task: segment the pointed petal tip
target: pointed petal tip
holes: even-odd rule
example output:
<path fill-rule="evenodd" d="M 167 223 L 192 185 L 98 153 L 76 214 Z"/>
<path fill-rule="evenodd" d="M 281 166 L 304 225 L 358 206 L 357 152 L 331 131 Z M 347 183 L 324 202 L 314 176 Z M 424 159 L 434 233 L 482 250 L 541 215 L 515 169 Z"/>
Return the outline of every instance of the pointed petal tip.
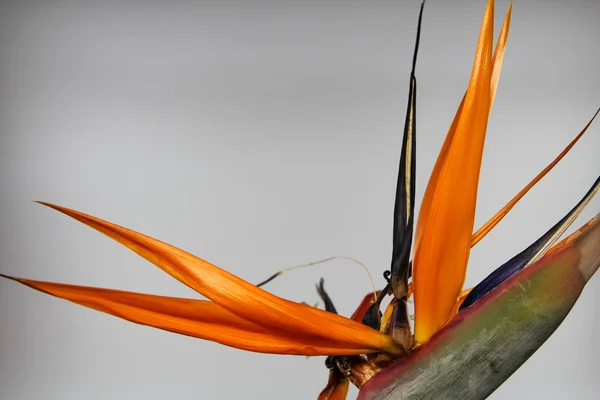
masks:
<path fill-rule="evenodd" d="M 65 207 L 63 207 L 41 200 L 35 200 L 34 198 L 33 202 L 38 204 L 52 208 L 60 211 L 61 209 L 65 209 Z"/>
<path fill-rule="evenodd" d="M 55 204 L 41 200 L 35 200 L 34 198 L 33 202 L 43 206 L 45 206 L 60 212 L 68 215 L 69 214 L 65 211 L 69 211 L 69 209 L 65 207 L 59 206 Z"/>
<path fill-rule="evenodd" d="M 14 281 L 20 283 L 22 283 L 20 279 L 19 278 L 8 275 L 1 273 L 0 274 L 0 278 L 4 278 L 8 280 Z"/>

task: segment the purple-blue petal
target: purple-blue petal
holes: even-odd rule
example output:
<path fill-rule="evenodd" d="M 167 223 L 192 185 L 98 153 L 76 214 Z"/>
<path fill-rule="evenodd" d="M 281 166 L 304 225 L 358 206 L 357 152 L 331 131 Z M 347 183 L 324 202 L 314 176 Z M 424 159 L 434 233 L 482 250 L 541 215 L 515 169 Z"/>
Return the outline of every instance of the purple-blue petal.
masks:
<path fill-rule="evenodd" d="M 458 310 L 462 310 L 470 306 L 500 284 L 521 270 L 546 246 L 548 242 L 555 238 L 558 232 L 565 229 L 573 221 L 573 217 L 580 213 L 598 189 L 600 182 L 600 177 L 598 177 L 590 189 L 578 204 L 562 219 L 541 237 L 531 245 L 498 268 L 470 291 Z"/>

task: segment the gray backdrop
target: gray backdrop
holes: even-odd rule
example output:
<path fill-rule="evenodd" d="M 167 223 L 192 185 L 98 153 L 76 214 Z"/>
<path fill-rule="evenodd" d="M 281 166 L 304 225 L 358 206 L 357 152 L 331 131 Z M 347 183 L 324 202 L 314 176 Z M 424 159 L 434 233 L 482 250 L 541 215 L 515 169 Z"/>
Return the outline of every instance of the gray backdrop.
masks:
<path fill-rule="evenodd" d="M 30 201 L 40 199 L 79 209 L 172 243 L 256 283 L 278 269 L 335 255 L 353 256 L 368 265 L 382 287 L 381 273 L 390 265 L 393 200 L 412 51 L 419 1 L 302 1 L 92 2 L 66 1 L 3 1 L 0 6 L 0 256 L 0 271 L 23 277 L 186 297 L 196 294 L 129 251 L 75 221 Z M 0 285 L 0 398 L 7 399 L 196 399 L 266 398 L 314 399 L 328 378 L 322 359 L 254 354 L 129 323 L 1 280 Z M 482 172 L 476 226 L 481 225 L 537 173 L 579 132 L 600 104 L 600 84 L 598 48 L 600 5 L 596 0 L 580 1 L 517 1 L 499 91 L 490 120 Z M 426 8 L 418 70 L 418 201 L 468 80 L 485 0 L 430 1 Z M 539 352 L 493 395 L 493 399 L 593 399 L 599 388 L 600 277 L 594 277 L 564 324 Z M 600 120 L 557 168 L 520 203 L 503 223 L 473 250 L 466 285 L 473 285 L 538 237 L 576 203 L 599 174 Z M 314 285 L 322 275 L 339 310 L 347 316 L 369 288 L 364 271 L 344 260 L 290 274 L 267 286 L 274 293 L 296 301 L 317 301 Z M 600 210 L 597 198 L 576 223 L 578 227 Z M 497 1 L 497 31 L 509 2 Z"/>

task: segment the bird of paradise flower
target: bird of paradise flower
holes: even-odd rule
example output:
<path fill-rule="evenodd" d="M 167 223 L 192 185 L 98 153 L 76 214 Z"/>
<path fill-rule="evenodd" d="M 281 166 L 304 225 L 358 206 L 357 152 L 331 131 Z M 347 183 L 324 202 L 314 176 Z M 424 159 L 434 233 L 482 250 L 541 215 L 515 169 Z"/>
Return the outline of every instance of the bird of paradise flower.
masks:
<path fill-rule="evenodd" d="M 40 202 L 97 230 L 130 249 L 210 300 L 194 300 L 31 280 L 1 275 L 35 289 L 130 321 L 255 352 L 326 357 L 329 380 L 319 399 L 345 399 L 350 382 L 362 389 L 360 398 L 482 398 L 488 395 L 530 355 L 513 357 L 516 368 L 510 368 L 474 389 L 460 390 L 467 383 L 454 375 L 455 384 L 443 379 L 441 386 L 419 383 L 421 369 L 431 369 L 429 359 L 441 351 L 456 355 L 449 343 L 468 342 L 467 328 L 478 333 L 476 326 L 498 317 L 502 304 L 518 296 L 537 295 L 535 284 L 561 282 L 566 300 L 557 305 L 551 301 L 560 322 L 600 263 L 600 220 L 598 216 L 560 243 L 554 244 L 587 205 L 600 187 L 600 178 L 595 181 L 587 193 L 565 216 L 534 243 L 508 261 L 472 289 L 463 290 L 470 249 L 491 231 L 523 196 L 558 163 L 585 133 L 598 112 L 564 150 L 506 205 L 473 234 L 477 189 L 488 118 L 495 96 L 509 31 L 512 5 L 508 9 L 495 49 L 493 45 L 494 0 L 489 0 L 485 11 L 469 84 L 451 125 L 428 183 L 418 217 L 415 213 L 416 81 L 415 71 L 423 6 L 420 13 L 409 88 L 408 104 L 399 169 L 394 215 L 393 248 L 390 270 L 385 273 L 387 284 L 381 291 L 367 295 L 350 318 L 339 316 L 321 281 L 318 291 L 325 304 L 325 310 L 283 299 L 212 264 L 166 243 L 90 215 L 61 206 Z M 415 305 L 414 328 L 409 317 L 407 302 L 412 295 Z M 483 349 L 497 343 L 480 336 Z M 549 304 L 542 303 L 526 306 L 528 312 Z M 532 293 L 517 288 L 525 283 L 533 287 Z M 391 296 L 388 306 L 381 312 L 382 300 Z M 552 329 L 535 339 L 542 342 Z M 474 357 L 462 354 L 467 363 Z M 403 386 L 408 380 L 413 387 Z"/>

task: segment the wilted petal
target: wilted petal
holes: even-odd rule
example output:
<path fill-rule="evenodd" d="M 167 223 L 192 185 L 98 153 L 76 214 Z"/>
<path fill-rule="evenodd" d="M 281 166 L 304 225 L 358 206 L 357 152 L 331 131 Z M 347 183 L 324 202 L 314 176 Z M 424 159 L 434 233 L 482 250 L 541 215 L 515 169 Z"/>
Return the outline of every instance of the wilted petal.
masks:
<path fill-rule="evenodd" d="M 338 314 L 337 309 L 336 309 L 332 300 L 327 292 L 324 287 L 324 280 L 325 279 L 321 278 L 319 283 L 316 287 L 317 292 L 322 301 L 323 301 L 325 310 L 329 312 L 334 314 Z"/>
<path fill-rule="evenodd" d="M 407 110 L 406 114 L 397 182 L 394 208 L 393 231 L 393 247 L 389 282 L 393 293 L 398 298 L 406 298 L 407 285 L 410 272 L 410 260 L 414 221 L 416 161 L 416 78 L 415 73 L 424 5 L 424 0 L 420 7 L 410 80 Z M 371 312 L 377 313 L 378 309 Z"/>
<path fill-rule="evenodd" d="M 377 291 L 374 293 L 370 293 L 365 296 L 355 311 L 350 318 L 355 321 L 360 322 L 362 321 L 363 317 L 368 309 L 374 303 L 381 292 Z"/>

